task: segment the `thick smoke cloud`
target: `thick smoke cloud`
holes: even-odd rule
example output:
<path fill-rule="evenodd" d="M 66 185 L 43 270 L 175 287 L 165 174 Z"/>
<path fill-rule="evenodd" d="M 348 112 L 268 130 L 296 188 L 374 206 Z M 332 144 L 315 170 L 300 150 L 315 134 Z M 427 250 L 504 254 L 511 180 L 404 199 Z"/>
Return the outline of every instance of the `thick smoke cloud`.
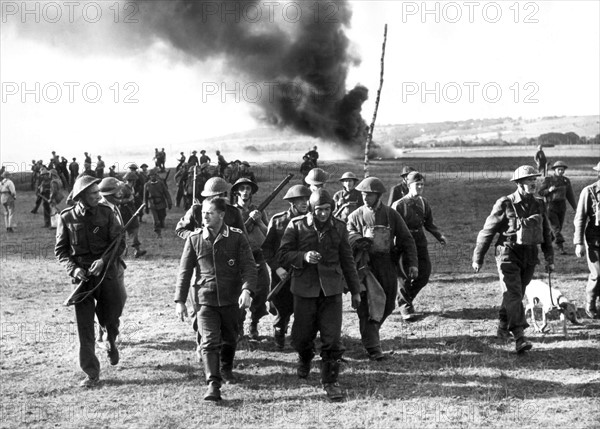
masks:
<path fill-rule="evenodd" d="M 362 104 L 368 97 L 368 90 L 360 85 L 346 94 L 345 85 L 349 67 L 359 61 L 349 54 L 349 41 L 343 30 L 350 25 L 351 12 L 347 1 L 296 1 L 286 8 L 285 2 L 175 0 L 169 1 L 138 0 L 141 19 L 138 28 L 140 41 L 163 40 L 184 53 L 200 60 L 214 57 L 221 58 L 234 74 L 263 88 L 257 102 L 263 110 L 262 120 L 279 127 L 291 127 L 301 133 L 341 143 L 359 150 L 366 138 L 366 125 L 360 113 Z"/>

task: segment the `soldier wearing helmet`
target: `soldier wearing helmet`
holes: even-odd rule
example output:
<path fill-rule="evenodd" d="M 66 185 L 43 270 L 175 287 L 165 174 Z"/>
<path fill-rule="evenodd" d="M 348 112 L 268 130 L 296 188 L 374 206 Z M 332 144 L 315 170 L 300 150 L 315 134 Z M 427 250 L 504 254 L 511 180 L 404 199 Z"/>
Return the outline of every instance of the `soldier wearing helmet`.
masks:
<path fill-rule="evenodd" d="M 536 161 L 537 168 L 539 173 L 545 177 L 547 172 L 547 159 L 545 154 L 543 150 L 543 145 L 539 144 L 541 145 L 538 145 L 538 150 L 535 155 L 534 158 L 535 163 Z"/>
<path fill-rule="evenodd" d="M 135 184 L 137 180 L 137 174 L 131 171 L 125 175 L 124 180 L 126 181 L 121 186 L 121 193 L 119 207 L 124 224 L 127 224 L 133 216 L 139 207 L 136 202 L 136 197 Z M 139 239 L 139 229 L 140 227 L 139 218 L 136 217 L 136 219 L 132 220 L 127 229 L 127 236 L 132 239 L 132 246 L 134 250 L 133 254 L 134 258 L 138 258 L 146 254 L 147 250 L 141 250 L 141 243 Z"/>
<path fill-rule="evenodd" d="M 409 191 L 407 181 L 406 183 L 406 178 L 411 171 L 416 171 L 414 167 L 408 166 L 404 166 L 400 175 L 401 179 L 400 183 L 396 185 L 391 188 L 390 193 L 388 200 L 388 206 L 392 206 L 393 203 L 408 194 Z"/>
<path fill-rule="evenodd" d="M 318 167 L 318 162 L 319 154 L 317 150 L 318 149 L 316 145 L 314 146 L 313 146 L 311 150 L 309 150 L 306 154 L 311 161 L 314 167 L 314 168 Z"/>
<path fill-rule="evenodd" d="M 308 185 L 305 180 L 307 175 L 312 169 L 316 167 L 310 159 L 308 155 L 304 155 L 303 157 L 303 161 L 301 165 L 299 170 L 302 175 L 303 179 L 303 183 L 301 183 L 305 186 L 309 186 Z"/>
<path fill-rule="evenodd" d="M 312 193 L 319 188 L 324 188 L 328 178 L 328 174 L 323 170 L 319 168 L 314 168 L 309 171 L 305 179 L 304 179 L 308 186 Z"/>
<path fill-rule="evenodd" d="M 581 257 L 584 252 L 584 244 L 587 249 L 586 255 L 588 266 L 590 272 L 586 288 L 586 304 L 585 311 L 590 318 L 599 319 L 600 315 L 597 302 L 600 298 L 600 162 L 592 169 L 596 171 L 598 181 L 584 188 L 581 193 L 579 199 L 574 220 L 575 230 L 574 235 L 575 253 L 577 257 Z"/>
<path fill-rule="evenodd" d="M 345 172 L 339 180 L 342 183 L 343 189 L 335 193 L 333 197 L 335 204 L 334 216 L 346 221 L 350 213 L 363 204 L 362 196 L 360 192 L 354 188 L 359 181 L 358 177 L 353 172 Z"/>
<path fill-rule="evenodd" d="M 99 185 L 100 179 L 84 175 L 76 180 L 73 190 L 75 205 L 64 210 L 60 214 L 56 236 L 55 254 L 58 260 L 66 269 L 70 277 L 76 281 L 87 282 L 93 277 L 102 278 L 100 286 L 95 293 L 75 305 L 75 311 L 80 345 L 79 356 L 80 367 L 86 373 L 86 378 L 79 384 L 83 387 L 94 387 L 99 383 L 100 365 L 95 353 L 95 338 L 94 319 L 97 315 L 99 324 L 106 335 L 106 352 L 111 365 L 116 365 L 120 359 L 116 344 L 116 340 L 119 333 L 119 320 L 125 303 L 126 295 L 122 281 L 123 264 L 119 257 L 125 248 L 125 241 L 122 237 L 117 241 L 114 259 L 103 255 L 113 241 L 119 237 L 122 227 L 114 211 L 106 205 L 100 203 L 101 199 Z"/>
<path fill-rule="evenodd" d="M 403 255 L 409 267 L 409 277 L 414 278 L 418 276 L 417 262 L 417 254 L 414 241 L 402 217 L 394 210 L 382 203 L 381 199 L 386 190 L 381 180 L 376 177 L 368 177 L 359 183 L 356 189 L 362 193 L 364 204 L 355 211 L 348 217 L 347 226 L 351 243 L 359 262 L 363 257 L 366 265 L 379 284 L 385 296 L 380 304 L 384 307 L 376 309 L 381 313 L 380 321 L 376 322 L 372 316 L 369 304 L 373 290 L 364 290 L 361 294 L 361 304 L 358 310 L 359 326 L 362 342 L 370 359 L 377 361 L 385 359 L 381 346 L 379 332 L 381 327 L 388 316 L 393 312 L 397 291 L 397 279 L 399 267 L 399 256 Z M 379 288 L 376 295 L 381 295 Z"/>
<path fill-rule="evenodd" d="M 568 167 L 563 161 L 557 161 L 551 166 L 554 174 L 545 178 L 540 186 L 538 191 L 539 195 L 545 198 L 547 204 L 549 221 L 553 231 L 555 240 L 555 244 L 557 248 L 563 255 L 567 253 L 564 247 L 564 238 L 562 234 L 562 229 L 567 208 L 566 203 L 568 201 L 572 208 L 576 211 L 576 203 L 574 193 L 569 179 L 563 175 Z"/>
<path fill-rule="evenodd" d="M 154 231 L 159 239 L 161 236 L 161 229 L 165 228 L 165 220 L 167 207 L 170 211 L 172 207 L 172 202 L 170 194 L 167 187 L 163 181 L 158 179 L 158 172 L 156 168 L 149 171 L 149 179 L 144 186 L 144 202 L 146 205 L 146 214 L 152 212 L 154 224 Z"/>
<path fill-rule="evenodd" d="M 184 240 L 197 228 L 202 227 L 201 203 L 194 203 L 177 224 L 175 231 L 178 236 Z M 230 185 L 221 177 L 212 177 L 207 180 L 200 195 L 205 199 L 212 199 L 226 196 L 229 190 Z M 226 207 L 224 221 L 226 225 L 240 229 L 247 235 L 242 216 L 239 210 L 228 203 Z"/>
<path fill-rule="evenodd" d="M 241 178 L 236 181 L 231 190 L 233 206 L 240 210 L 243 220 L 246 225 L 250 247 L 257 267 L 258 273 L 255 295 L 252 304 L 249 309 L 251 314 L 251 320 L 249 328 L 249 338 L 255 341 L 259 339 L 258 330 L 258 324 L 261 318 L 268 314 L 266 310 L 266 299 L 269 291 L 270 283 L 269 273 L 261 247 L 264 243 L 267 231 L 268 218 L 265 212 L 258 211 L 256 206 L 252 201 L 252 196 L 259 190 L 258 185 L 249 179 L 245 178 Z M 246 316 L 245 309 L 240 316 L 240 333 L 244 332 L 243 327 Z"/>
<path fill-rule="evenodd" d="M 265 259 L 271 270 L 272 282 L 271 288 L 275 287 L 283 278 L 289 277 L 287 272 L 279 263 L 276 257 L 277 250 L 279 249 L 284 232 L 291 219 L 296 217 L 305 215 L 308 210 L 308 200 L 311 194 L 310 190 L 302 185 L 293 185 L 286 193 L 283 199 L 289 202 L 290 206 L 288 210 L 274 215 L 271 219 L 268 225 L 266 237 L 262 247 L 263 252 Z M 285 337 L 293 310 L 293 296 L 291 293 L 288 282 L 272 299 L 272 303 L 275 308 L 276 314 L 273 324 L 274 340 L 277 347 L 282 350 L 285 344 Z"/>
<path fill-rule="evenodd" d="M 533 277 L 538 259 L 538 248 L 540 244 L 545 257 L 546 268 L 548 272 L 554 271 L 554 256 L 552 242 L 552 233 L 546 212 L 546 206 L 543 199 L 535 197 L 537 177 L 542 176 L 532 166 L 524 165 L 514 171 L 511 181 L 516 182 L 517 190 L 513 193 L 497 200 L 481 231 L 478 235 L 472 265 L 475 272 L 480 271 L 486 253 L 494 238 L 498 233 L 495 249 L 496 260 L 501 282 L 504 288 L 503 300 L 499 311 L 498 338 L 505 340 L 510 339 L 510 333 L 516 339 L 516 353 L 524 353 L 532 348 L 532 344 L 525 339 L 524 331 L 528 326 L 522 301 L 526 287 Z"/>
<path fill-rule="evenodd" d="M 321 341 L 321 381 L 329 399 L 335 401 L 343 399 L 343 393 L 337 381 L 340 363 L 344 350 L 341 340 L 342 314 L 342 295 L 344 291 L 344 279 L 352 295 L 352 307 L 357 308 L 360 303 L 360 286 L 344 222 L 332 216 L 334 203 L 329 193 L 322 188 L 311 193 L 310 201 L 311 213 L 292 219 L 285 230 L 278 253 L 278 261 L 286 271 L 291 271 L 291 291 L 294 296 L 294 321 L 292 329 L 292 344 L 300 356 L 296 374 L 301 378 L 308 378 L 314 353 L 314 341 L 319 330 Z"/>
<path fill-rule="evenodd" d="M 419 292 L 428 282 L 432 268 L 428 250 L 428 245 L 424 229 L 430 232 L 442 245 L 446 245 L 447 240 L 443 234 L 433 222 L 432 210 L 427 200 L 422 195 L 425 184 L 425 178 L 420 172 L 412 171 L 407 175 L 406 180 L 409 190 L 407 195 L 393 203 L 392 208 L 400 214 L 405 222 L 416 244 L 418 263 L 418 277 L 411 279 L 398 278 L 398 304 L 403 320 L 412 320 L 415 316 L 413 302 Z"/>

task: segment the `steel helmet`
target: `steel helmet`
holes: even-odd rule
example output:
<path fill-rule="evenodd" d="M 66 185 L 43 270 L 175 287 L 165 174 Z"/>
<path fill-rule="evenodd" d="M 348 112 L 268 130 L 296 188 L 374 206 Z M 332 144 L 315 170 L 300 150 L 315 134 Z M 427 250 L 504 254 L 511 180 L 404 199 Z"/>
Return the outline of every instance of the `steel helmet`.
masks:
<path fill-rule="evenodd" d="M 515 170 L 511 179 L 511 181 L 516 182 L 520 180 L 525 179 L 531 177 L 536 177 L 541 176 L 541 173 L 537 173 L 534 167 L 528 165 L 524 165 L 519 167 Z"/>
<path fill-rule="evenodd" d="M 125 173 L 124 180 L 129 181 L 134 181 L 138 180 L 138 175 L 134 172 L 130 172 L 126 174 Z"/>
<path fill-rule="evenodd" d="M 302 185 L 298 184 L 291 187 L 288 190 L 283 198 L 285 200 L 291 200 L 297 198 L 303 198 L 301 197 L 309 198 L 311 195 L 311 191 L 306 187 Z"/>
<path fill-rule="evenodd" d="M 229 190 L 229 185 L 223 178 L 219 177 L 213 177 L 208 179 L 202 192 L 201 191 L 201 196 L 206 197 L 214 196 L 219 195 L 225 193 Z"/>
<path fill-rule="evenodd" d="M 319 168 L 312 168 L 308 173 L 305 179 L 305 182 L 310 185 L 322 185 L 326 182 L 328 178 L 328 174 L 323 170 Z"/>
<path fill-rule="evenodd" d="M 310 196 L 309 201 L 310 207 L 314 210 L 315 207 L 326 204 L 330 204 L 333 209 L 334 203 L 333 199 L 327 190 L 321 188 L 314 191 Z"/>
<path fill-rule="evenodd" d="M 84 192 L 88 188 L 93 185 L 101 182 L 101 179 L 91 176 L 86 175 L 77 179 L 74 184 L 72 194 L 72 199 L 74 200 Z"/>
<path fill-rule="evenodd" d="M 341 177 L 339 180 L 340 181 L 349 180 L 353 180 L 357 183 L 360 179 L 352 172 L 345 172 Z"/>
<path fill-rule="evenodd" d="M 402 177 L 406 177 L 410 172 L 415 171 L 416 171 L 416 169 L 410 166 L 404 166 L 403 168 L 400 176 Z"/>
<path fill-rule="evenodd" d="M 99 190 L 101 195 L 113 195 L 117 193 L 121 188 L 122 183 L 117 179 L 113 177 L 107 177 L 102 179 L 99 185 Z"/>
<path fill-rule="evenodd" d="M 381 180 L 376 177 L 368 177 L 363 180 L 359 183 L 355 189 L 361 192 L 372 192 L 382 194 L 386 192 L 385 186 Z"/>
<path fill-rule="evenodd" d="M 235 193 L 240 186 L 244 184 L 250 185 L 251 187 L 251 194 L 255 194 L 258 190 L 258 185 L 251 180 L 247 178 L 239 178 L 233 185 L 231 189 L 231 193 Z"/>
<path fill-rule="evenodd" d="M 569 168 L 568 167 L 563 161 L 556 161 L 552 166 L 551 168 L 554 169 L 561 167 L 565 169 Z"/>

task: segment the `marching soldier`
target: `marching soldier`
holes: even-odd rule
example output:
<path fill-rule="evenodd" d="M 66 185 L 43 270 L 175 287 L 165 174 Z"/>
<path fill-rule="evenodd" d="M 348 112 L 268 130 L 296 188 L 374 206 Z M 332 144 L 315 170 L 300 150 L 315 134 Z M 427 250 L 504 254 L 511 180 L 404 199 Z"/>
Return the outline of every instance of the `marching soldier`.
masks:
<path fill-rule="evenodd" d="M 379 333 L 381 326 L 394 309 L 397 291 L 398 261 L 401 254 L 407 259 L 409 268 L 409 278 L 416 278 L 418 274 L 417 254 L 414 241 L 402 217 L 395 211 L 383 204 L 381 197 L 387 191 L 382 181 L 375 177 L 369 177 L 360 182 L 356 189 L 361 192 L 365 204 L 350 214 L 347 223 L 350 241 L 354 250 L 368 253 L 368 266 L 383 290 L 384 295 L 382 316 L 378 322 L 372 319 L 369 309 L 369 289 L 361 293 L 361 304 L 358 310 L 360 332 L 363 345 L 371 360 L 380 361 L 385 358 L 381 346 Z"/>
<path fill-rule="evenodd" d="M 74 306 L 80 343 L 79 356 L 80 367 L 86 373 L 86 377 L 79 386 L 90 388 L 99 384 L 100 365 L 95 353 L 94 317 L 98 316 L 98 321 L 102 329 L 106 334 L 106 352 L 111 365 L 116 365 L 119 361 L 119 354 L 116 344 L 120 324 L 119 320 L 126 300 L 126 294 L 122 280 L 123 276 L 123 264 L 119 257 L 113 259 L 108 256 L 102 256 L 114 240 L 118 239 L 122 227 L 114 211 L 108 206 L 101 204 L 98 184 L 100 179 L 84 175 L 75 182 L 72 198 L 76 201 L 75 205 L 66 209 L 61 212 L 57 230 L 55 252 L 57 259 L 66 269 L 70 277 L 76 281 L 84 282 L 91 281 L 91 276 L 100 277 L 100 285 L 93 294 Z M 116 254 L 120 255 L 125 247 L 125 241 L 121 238 L 116 245 Z"/>
<path fill-rule="evenodd" d="M 501 339 L 508 340 L 511 332 L 516 341 L 516 352 L 520 354 L 531 349 L 533 345 L 524 337 L 524 330 L 528 327 L 522 302 L 526 287 L 532 279 L 538 261 L 538 245 L 540 244 L 545 257 L 547 271 L 554 271 L 554 256 L 552 244 L 552 234 L 548 220 L 544 201 L 534 196 L 536 189 L 536 177 L 542 176 L 533 167 L 524 165 L 514 171 L 511 181 L 516 183 L 518 189 L 513 193 L 497 200 L 482 229 L 478 234 L 476 247 L 473 256 L 473 270 L 478 273 L 483 263 L 484 257 L 496 234 L 499 234 L 495 252 L 500 280 L 505 290 L 499 314 L 499 323 L 496 335 Z"/>
<path fill-rule="evenodd" d="M 125 176 L 126 182 L 121 188 L 122 195 L 119 207 L 124 224 L 127 224 L 136 212 L 139 206 L 136 205 L 135 198 L 135 188 L 136 174 L 130 172 Z M 133 255 L 135 259 L 145 255 L 147 251 L 141 249 L 141 243 L 139 240 L 139 229 L 140 227 L 139 218 L 136 217 L 136 219 L 132 220 L 126 231 L 129 238 L 131 238 L 132 242 L 131 246 L 134 250 Z"/>
<path fill-rule="evenodd" d="M 231 189 L 232 197 L 235 201 L 234 207 L 238 208 L 241 212 L 244 223 L 248 222 L 247 227 L 248 239 L 252 253 L 257 269 L 257 281 L 255 293 L 253 301 L 250 307 L 251 319 L 249 330 L 249 338 L 252 340 L 258 340 L 258 324 L 261 318 L 268 314 L 266 310 L 266 300 L 269 290 L 270 282 L 268 268 L 261 247 L 265 241 L 268 219 L 264 211 L 260 212 L 256 210 L 256 206 L 252 203 L 252 197 L 258 190 L 258 185 L 246 178 L 239 178 Z M 243 333 L 243 326 L 246 315 L 245 309 L 240 316 L 240 333 Z"/>
<path fill-rule="evenodd" d="M 192 276 L 195 269 L 202 287 L 198 289 L 198 301 L 199 307 L 196 314 L 195 326 L 201 338 L 200 348 L 206 381 L 208 387 L 203 400 L 214 401 L 222 400 L 220 389 L 223 380 L 232 382 L 234 378 L 232 371 L 239 331 L 238 319 L 240 309 L 244 310 L 250 306 L 256 285 L 256 269 L 249 244 L 244 233 L 240 230 L 229 226 L 224 222 L 226 203 L 221 197 L 202 202 L 203 228 L 195 231 L 187 237 L 181 259 L 175 297 L 177 317 L 183 321 L 187 314 L 186 302 Z"/>
<path fill-rule="evenodd" d="M 410 172 L 415 171 L 413 167 L 408 166 L 404 166 L 401 173 L 401 179 L 400 183 L 396 185 L 391 188 L 390 193 L 388 200 L 388 206 L 392 207 L 392 204 L 409 193 L 408 186 L 407 184 L 406 178 Z"/>
<path fill-rule="evenodd" d="M 444 246 L 447 242 L 446 238 L 433 222 L 432 210 L 427 200 L 421 196 L 425 185 L 424 177 L 421 173 L 414 171 L 407 174 L 406 183 L 409 188 L 409 193 L 393 204 L 392 209 L 397 211 L 403 218 L 416 244 L 418 263 L 418 277 L 411 279 L 398 278 L 398 303 L 403 320 L 412 320 L 415 316 L 413 302 L 420 290 L 427 285 L 432 270 L 424 229 L 428 231 Z"/>
<path fill-rule="evenodd" d="M 575 227 L 574 240 L 576 257 L 581 257 L 584 252 L 584 243 L 587 250 L 586 254 L 588 266 L 590 272 L 586 289 L 586 305 L 585 310 L 588 316 L 593 319 L 600 318 L 597 301 L 600 297 L 600 162 L 592 169 L 597 172 L 598 176 L 597 182 L 584 188 L 580 195 L 574 220 Z"/>
<path fill-rule="evenodd" d="M 569 179 L 563 175 L 568 167 L 563 161 L 556 161 L 551 168 L 554 172 L 554 174 L 545 178 L 542 183 L 538 191 L 539 195 L 545 198 L 548 209 L 548 218 L 554 234 L 556 247 L 560 250 L 563 255 L 567 254 L 564 248 L 564 244 L 565 240 L 562 234 L 562 229 L 564 222 L 567 207 L 566 202 L 568 201 L 572 208 L 576 211 L 576 205 L 574 193 Z"/>
<path fill-rule="evenodd" d="M 188 173 L 188 164 L 184 162 L 178 167 L 174 178 L 177 185 L 176 200 L 176 207 L 179 207 L 182 199 L 184 199 L 186 187 L 187 187 Z M 193 174 L 192 179 L 193 181 Z"/>
<path fill-rule="evenodd" d="M 72 158 L 72 162 L 69 164 L 70 178 L 70 187 L 72 188 L 75 182 L 75 181 L 79 175 L 79 165 L 76 160 L 76 158 Z"/>
<path fill-rule="evenodd" d="M 307 155 L 303 155 L 303 161 L 301 165 L 299 170 L 303 177 L 303 185 L 308 186 L 305 180 L 308 174 L 315 166 Z"/>
<path fill-rule="evenodd" d="M 543 150 L 542 144 L 538 145 L 538 150 L 534 156 L 534 160 L 536 163 L 538 171 L 541 174 L 545 177 L 547 172 L 547 159 L 545 154 Z"/>
<path fill-rule="evenodd" d="M 105 163 L 102 159 L 100 155 L 98 155 L 97 158 L 98 159 L 95 170 L 96 176 L 98 178 L 102 179 L 104 176 Z"/>
<path fill-rule="evenodd" d="M 339 191 L 334 194 L 333 199 L 335 203 L 335 207 L 334 216 L 346 221 L 350 213 L 363 204 L 361 193 L 355 189 L 356 185 L 359 181 L 358 177 L 353 172 L 345 172 L 339 180 L 342 184 L 344 189 Z"/>
<path fill-rule="evenodd" d="M 287 271 L 294 270 L 291 274 L 291 290 L 294 296 L 294 321 L 292 329 L 292 342 L 299 355 L 297 374 L 300 378 L 308 378 L 314 353 L 314 342 L 318 330 L 321 340 L 321 382 L 329 400 L 336 401 L 343 399 L 343 394 L 338 382 L 339 366 L 345 349 L 341 341 L 342 313 L 342 294 L 344 290 L 344 279 L 352 295 L 352 307 L 357 309 L 361 301 L 359 282 L 344 222 L 332 216 L 334 201 L 326 190 L 320 189 L 312 193 L 310 199 L 311 213 L 292 219 L 285 230 L 278 253 L 279 264 Z"/>
<path fill-rule="evenodd" d="M 159 238 L 161 237 L 161 229 L 165 227 L 166 210 L 172 208 L 172 203 L 170 194 L 164 182 L 158 179 L 158 173 L 156 169 L 149 170 L 149 181 L 144 186 L 144 202 L 146 205 L 146 213 L 152 212 L 154 223 L 154 231 Z"/>
<path fill-rule="evenodd" d="M 279 249 L 282 237 L 291 219 L 306 214 L 308 210 L 308 202 L 311 192 L 304 185 L 294 185 L 288 190 L 283 199 L 289 202 L 290 206 L 288 210 L 274 215 L 271 219 L 268 226 L 265 240 L 262 246 L 265 259 L 271 270 L 272 282 L 272 288 L 285 278 L 290 274 L 279 263 L 276 257 L 277 250 Z M 290 318 L 293 313 L 293 296 L 290 290 L 288 281 L 285 286 L 272 298 L 272 303 L 276 310 L 276 316 L 273 323 L 274 339 L 276 346 L 281 350 L 285 347 L 285 337 L 288 327 Z"/>

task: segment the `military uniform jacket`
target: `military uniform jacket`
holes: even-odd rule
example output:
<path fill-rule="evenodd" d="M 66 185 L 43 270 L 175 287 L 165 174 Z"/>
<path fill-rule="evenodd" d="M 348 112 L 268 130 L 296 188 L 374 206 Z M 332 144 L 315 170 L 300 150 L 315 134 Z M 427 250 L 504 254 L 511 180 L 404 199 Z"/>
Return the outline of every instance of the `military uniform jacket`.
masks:
<path fill-rule="evenodd" d="M 361 192 L 354 189 L 348 192 L 346 189 L 342 189 L 334 194 L 333 199 L 335 203 L 335 210 L 339 209 L 343 205 L 349 202 L 355 202 L 357 207 L 363 205 L 363 201 L 362 197 Z"/>
<path fill-rule="evenodd" d="M 224 225 L 212 244 L 210 239 L 208 229 L 198 229 L 187 237 L 181 259 L 174 301 L 185 303 L 188 295 L 190 283 L 195 269 L 197 274 L 198 304 L 221 307 L 231 305 L 237 305 L 240 294 L 245 289 L 254 294 L 256 290 L 257 276 L 257 270 L 247 238 L 241 230 Z"/>
<path fill-rule="evenodd" d="M 542 150 L 539 150 L 536 154 L 534 158 L 534 161 L 537 163 L 535 164 L 539 167 L 542 167 L 546 165 L 547 161 L 545 154 Z"/>
<path fill-rule="evenodd" d="M 295 217 L 290 207 L 287 211 L 275 214 L 271 219 L 268 225 L 267 233 L 262 248 L 265 260 L 273 272 L 280 266 L 276 256 L 278 250 L 284 233 L 291 219 Z"/>
<path fill-rule="evenodd" d="M 277 256 L 280 265 L 289 272 L 291 269 L 291 292 L 295 295 L 307 298 L 318 298 L 321 292 L 326 296 L 342 294 L 344 290 L 344 278 L 351 294 L 358 294 L 360 290 L 359 280 L 348 239 L 348 234 L 344 222 L 332 216 L 327 220 L 321 230 L 317 230 L 312 213 L 291 219 L 285 230 Z M 320 253 L 323 259 L 317 264 L 310 264 L 305 261 L 303 256 L 309 251 L 316 251 Z"/>
<path fill-rule="evenodd" d="M 397 211 L 402 217 L 411 233 L 415 236 L 426 241 L 425 235 L 422 228 L 424 228 L 428 231 L 439 241 L 442 239 L 442 233 L 433 221 L 432 211 L 430 206 L 426 199 L 420 196 L 413 197 L 406 195 L 392 205 L 392 209 Z"/>
<path fill-rule="evenodd" d="M 398 184 L 391 188 L 390 194 L 388 200 L 388 206 L 392 207 L 393 203 L 407 195 L 409 191 L 408 186 L 403 180 L 402 182 Z"/>
<path fill-rule="evenodd" d="M 122 227 L 113 210 L 107 206 L 100 204 L 94 208 L 86 208 L 80 201 L 73 206 L 61 211 L 56 233 L 55 255 L 60 263 L 67 269 L 68 274 L 72 276 L 76 268 L 88 269 L 94 260 L 99 259 L 110 244 L 119 234 Z M 125 248 L 125 236 L 118 243 L 117 255 L 121 255 Z M 104 256 L 104 262 L 108 263 L 108 256 Z"/>
<path fill-rule="evenodd" d="M 153 208 L 158 210 L 167 208 L 172 206 L 171 196 L 164 182 L 160 180 L 154 182 L 150 181 L 144 185 L 144 201 L 148 208 Z"/>
<path fill-rule="evenodd" d="M 373 210 L 364 205 L 360 207 L 348 216 L 347 227 L 351 243 L 355 243 L 357 239 L 364 237 L 367 228 L 377 225 L 389 226 L 392 239 L 391 244 L 390 253 L 394 259 L 398 258 L 402 254 L 406 259 L 409 266 L 415 267 L 418 265 L 417 252 L 415 242 L 412 236 L 400 214 L 394 210 L 380 202 L 377 208 Z"/>
<path fill-rule="evenodd" d="M 510 250 L 509 259 L 525 264 L 535 264 L 539 263 L 537 246 L 531 245 L 520 245 L 515 243 L 517 216 L 514 209 L 518 210 L 519 217 L 526 217 L 536 214 L 542 215 L 543 227 L 543 242 L 541 246 L 546 262 L 550 265 L 554 260 L 554 256 L 552 244 L 552 233 L 546 213 L 546 206 L 542 198 L 532 197 L 525 198 L 516 190 L 512 195 L 502 197 L 496 201 L 484 225 L 483 229 L 479 232 L 473 256 L 473 261 L 481 265 L 495 235 L 500 234 L 495 246 L 504 246 Z"/>
<path fill-rule="evenodd" d="M 202 218 L 201 214 L 202 206 L 201 204 L 194 204 L 185 214 L 180 220 L 177 225 L 175 231 L 180 238 L 185 239 L 197 228 L 202 227 Z M 243 219 L 240 210 L 227 203 L 223 222 L 227 225 L 242 230 L 247 237 L 247 234 Z"/>
<path fill-rule="evenodd" d="M 246 228 L 247 232 L 247 236 L 252 250 L 256 260 L 259 256 L 262 260 L 263 258 L 262 254 L 258 256 L 257 252 L 261 252 L 261 247 L 264 242 L 265 238 L 265 233 L 258 228 L 254 223 L 254 221 L 250 221 L 248 229 Z M 244 207 L 236 203 L 234 206 L 236 208 L 240 211 L 244 224 L 248 220 L 250 212 L 257 209 L 257 205 L 251 203 L 248 207 Z M 261 214 L 261 219 L 264 224 L 268 226 L 268 219 L 264 210 Z"/>
<path fill-rule="evenodd" d="M 538 190 L 539 195 L 546 198 L 547 203 L 562 201 L 568 201 L 575 211 L 576 209 L 576 205 L 575 198 L 571 183 L 567 177 L 554 175 L 545 178 Z M 553 186 L 556 188 L 550 193 L 549 188 Z"/>
<path fill-rule="evenodd" d="M 584 188 L 581 193 L 579 199 L 574 220 L 575 229 L 574 236 L 574 245 L 584 245 L 584 236 L 586 242 L 593 246 L 600 247 L 600 225 L 599 216 L 600 206 L 598 203 L 600 200 L 600 181 Z"/>

